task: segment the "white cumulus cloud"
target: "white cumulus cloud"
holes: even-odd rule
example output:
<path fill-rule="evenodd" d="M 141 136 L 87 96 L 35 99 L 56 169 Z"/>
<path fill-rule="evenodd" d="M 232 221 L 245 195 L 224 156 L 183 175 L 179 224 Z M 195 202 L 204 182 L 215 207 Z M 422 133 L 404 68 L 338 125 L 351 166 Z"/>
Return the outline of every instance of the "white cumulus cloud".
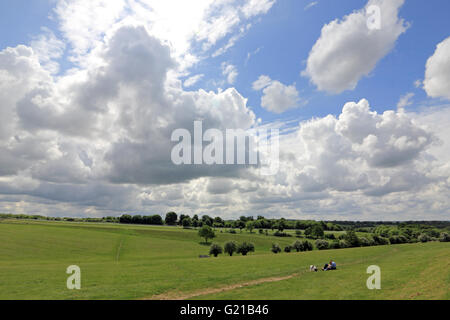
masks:
<path fill-rule="evenodd" d="M 234 84 L 239 74 L 237 68 L 233 65 L 225 62 L 223 63 L 222 64 L 222 74 L 227 77 L 226 78 L 228 83 L 229 84 L 231 85 Z"/>
<path fill-rule="evenodd" d="M 296 88 L 295 84 L 291 85 L 285 85 L 278 81 L 273 80 L 269 77 L 265 75 L 261 75 L 252 85 L 253 89 L 257 91 L 262 90 L 263 94 L 261 101 L 261 106 L 265 109 L 272 112 L 277 113 L 282 113 L 290 109 L 294 108 L 299 107 L 300 101 L 299 93 Z"/>
<path fill-rule="evenodd" d="M 435 98 L 439 97 L 444 98 L 450 100 L 450 37 L 449 37 L 437 45 L 436 51 L 434 53 L 428 60 L 426 64 L 426 68 L 425 79 L 423 83 L 425 90 L 429 96 Z"/>
<path fill-rule="evenodd" d="M 346 16 L 341 20 L 335 20 L 322 27 L 321 35 L 313 47 L 307 60 L 307 67 L 302 74 L 310 78 L 311 82 L 320 90 L 332 93 L 340 93 L 346 90 L 353 90 L 361 78 L 368 75 L 375 67 L 378 62 L 392 50 L 398 37 L 407 30 L 407 25 L 398 15 L 399 8 L 403 5 L 404 0 L 370 0 L 365 7 Z M 372 17 L 365 11 L 373 6 L 379 8 L 381 21 L 380 28 L 369 28 L 368 23 Z"/>

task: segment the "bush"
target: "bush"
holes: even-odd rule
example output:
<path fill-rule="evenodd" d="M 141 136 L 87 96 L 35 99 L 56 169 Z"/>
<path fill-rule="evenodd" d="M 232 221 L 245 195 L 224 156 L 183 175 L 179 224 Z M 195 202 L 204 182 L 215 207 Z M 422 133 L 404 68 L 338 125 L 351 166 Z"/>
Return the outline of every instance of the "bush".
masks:
<path fill-rule="evenodd" d="M 284 252 L 289 253 L 291 252 L 292 248 L 291 246 L 287 246 L 284 248 Z"/>
<path fill-rule="evenodd" d="M 385 238 L 381 236 L 375 235 L 373 235 L 373 239 L 375 243 L 375 245 L 386 245 L 390 244 L 390 243 L 389 239 Z"/>
<path fill-rule="evenodd" d="M 438 231 L 434 229 L 430 230 L 427 230 L 426 233 L 430 238 L 439 238 L 440 236 L 440 235 L 439 231 Z"/>
<path fill-rule="evenodd" d="M 305 234 L 306 236 L 314 239 L 323 238 L 324 236 L 324 231 L 322 226 L 318 224 L 316 224 L 314 225 L 309 227 L 305 230 Z"/>
<path fill-rule="evenodd" d="M 423 233 L 424 234 L 419 235 L 418 240 L 423 243 L 429 242 L 431 239 L 427 234 Z"/>
<path fill-rule="evenodd" d="M 271 251 L 276 254 L 280 253 L 281 252 L 281 248 L 280 247 L 277 243 L 273 243 L 272 246 L 272 247 Z"/>
<path fill-rule="evenodd" d="M 231 234 L 236 234 L 236 230 L 234 229 L 230 229 L 228 232 Z"/>
<path fill-rule="evenodd" d="M 389 237 L 389 240 L 391 244 L 398 244 L 407 243 L 408 241 L 408 239 L 404 236 L 402 235 L 398 236 L 397 235 Z"/>
<path fill-rule="evenodd" d="M 330 234 L 325 234 L 325 238 L 327 239 L 334 240 L 336 239 L 335 235 L 332 233 Z"/>
<path fill-rule="evenodd" d="M 363 237 L 362 236 L 359 240 L 361 246 L 365 247 L 370 246 L 370 242 L 367 238 Z"/>
<path fill-rule="evenodd" d="M 250 252 L 254 252 L 255 250 L 254 244 L 252 243 L 243 242 L 243 243 L 239 245 L 237 249 L 237 253 L 239 253 L 245 256 Z"/>
<path fill-rule="evenodd" d="M 291 235 L 284 232 L 278 231 L 277 230 L 274 234 L 274 236 L 279 237 L 291 237 Z"/>
<path fill-rule="evenodd" d="M 215 233 L 214 232 L 210 226 L 206 225 L 204 225 L 199 229 L 198 234 L 200 237 L 205 239 L 205 243 L 208 243 L 208 239 L 212 239 L 216 237 Z"/>
<path fill-rule="evenodd" d="M 439 241 L 442 242 L 450 242 L 450 235 L 447 233 L 444 232 L 440 234 L 440 236 Z"/>
<path fill-rule="evenodd" d="M 302 235 L 302 231 L 300 230 L 296 230 L 296 237 L 300 238 L 304 237 Z"/>
<path fill-rule="evenodd" d="M 311 251 L 313 250 L 313 246 L 312 243 L 306 240 L 305 239 L 302 243 L 303 246 L 303 250 L 306 251 Z"/>
<path fill-rule="evenodd" d="M 234 241 L 230 241 L 226 243 L 225 242 L 224 249 L 225 253 L 229 254 L 231 256 L 237 251 L 237 247 L 238 247 L 237 243 Z"/>
<path fill-rule="evenodd" d="M 397 244 L 398 242 L 398 236 L 392 236 L 388 238 L 390 239 L 389 240 L 391 244 Z"/>
<path fill-rule="evenodd" d="M 339 241 L 334 241 L 330 244 L 330 248 L 333 249 L 340 249 L 341 247 Z"/>
<path fill-rule="evenodd" d="M 346 240 L 348 244 L 352 247 L 359 247 L 360 245 L 360 241 L 355 232 L 356 231 L 350 230 L 348 231 L 347 231 L 345 235 L 345 239 L 343 240 Z"/>
<path fill-rule="evenodd" d="M 340 240 L 339 243 L 340 248 L 348 248 L 350 247 L 346 240 Z"/>
<path fill-rule="evenodd" d="M 304 249 L 303 243 L 302 242 L 297 240 L 298 241 L 296 241 L 292 244 L 292 248 L 298 252 L 302 251 L 306 251 Z"/>
<path fill-rule="evenodd" d="M 402 244 L 404 243 L 408 243 L 409 241 L 409 240 L 406 236 L 402 235 L 399 235 L 397 241 L 398 239 L 398 243 Z"/>
<path fill-rule="evenodd" d="M 329 245 L 328 241 L 323 240 L 319 239 L 320 240 L 316 240 L 315 244 L 318 250 L 324 250 L 329 249 Z"/>
<path fill-rule="evenodd" d="M 223 250 L 221 246 L 217 244 L 212 244 L 210 248 L 210 249 L 209 253 L 215 257 L 216 257 L 220 254 L 222 254 Z"/>

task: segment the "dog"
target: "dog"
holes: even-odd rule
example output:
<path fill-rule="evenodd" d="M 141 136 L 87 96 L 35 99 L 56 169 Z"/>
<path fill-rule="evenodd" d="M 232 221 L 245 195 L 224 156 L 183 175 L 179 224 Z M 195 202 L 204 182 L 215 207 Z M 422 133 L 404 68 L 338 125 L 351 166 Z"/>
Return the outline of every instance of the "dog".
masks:
<path fill-rule="evenodd" d="M 318 270 L 316 266 L 315 265 L 311 265 L 310 268 L 310 272 L 317 272 Z"/>

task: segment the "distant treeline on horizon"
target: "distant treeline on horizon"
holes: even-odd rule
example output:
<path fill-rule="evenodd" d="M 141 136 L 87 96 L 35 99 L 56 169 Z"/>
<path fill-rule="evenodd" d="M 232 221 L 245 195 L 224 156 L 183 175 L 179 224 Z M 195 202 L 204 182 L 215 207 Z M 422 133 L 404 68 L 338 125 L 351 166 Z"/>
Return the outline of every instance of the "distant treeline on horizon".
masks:
<path fill-rule="evenodd" d="M 211 217 L 205 214 L 200 218 L 197 214 L 192 217 L 183 214 L 179 215 L 174 212 L 170 212 L 165 215 L 165 219 L 160 215 L 134 215 L 124 214 L 118 217 L 111 216 L 99 218 L 50 217 L 39 215 L 13 214 L 0 214 L 0 219 L 25 219 L 55 221 L 82 222 L 112 223 L 129 224 L 160 225 L 191 227 L 200 227 L 204 225 L 219 228 L 231 228 L 242 229 L 246 228 L 248 222 L 252 223 L 254 229 L 306 229 L 310 226 L 320 224 L 323 230 L 332 231 L 344 231 L 350 229 L 359 229 L 359 231 L 366 232 L 365 228 L 373 228 L 381 225 L 406 226 L 414 225 L 426 227 L 445 228 L 450 227 L 450 221 L 352 221 L 326 220 L 322 221 L 312 220 L 298 220 L 281 218 L 277 219 L 258 216 L 256 219 L 252 216 L 242 216 L 238 219 L 234 220 L 225 220 L 219 217 Z"/>

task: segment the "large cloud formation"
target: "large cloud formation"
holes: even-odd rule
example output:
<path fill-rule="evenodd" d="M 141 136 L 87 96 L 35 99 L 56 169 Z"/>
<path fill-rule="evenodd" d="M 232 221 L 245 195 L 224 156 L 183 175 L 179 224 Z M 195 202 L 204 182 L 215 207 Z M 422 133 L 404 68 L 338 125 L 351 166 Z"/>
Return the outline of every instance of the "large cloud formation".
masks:
<path fill-rule="evenodd" d="M 319 90 L 334 93 L 340 93 L 346 90 L 353 90 L 361 78 L 368 75 L 375 67 L 378 61 L 388 54 L 394 46 L 398 37 L 407 30 L 407 25 L 398 16 L 399 9 L 403 4 L 405 0 L 370 0 L 363 9 L 347 15 L 341 20 L 335 20 L 324 26 L 320 37 L 313 47 L 308 57 L 306 70 L 303 72 Z M 373 24 L 371 29 L 370 19 L 375 19 L 369 9 L 374 6 L 379 9 L 380 17 L 380 25 Z"/>
<path fill-rule="evenodd" d="M 87 216 L 119 215 L 124 212 L 163 213 L 172 210 L 184 213 L 220 215 L 227 218 L 255 214 L 277 217 L 380 219 L 425 218 L 444 219 L 450 210 L 448 195 L 450 183 L 448 148 L 449 108 L 443 108 L 428 112 L 407 113 L 403 110 L 380 113 L 371 110 L 368 101 L 348 102 L 340 115 L 312 119 L 293 126 L 288 123 L 269 123 L 264 126 L 281 128 L 280 147 L 280 171 L 272 176 L 260 176 L 255 168 L 242 166 L 176 166 L 171 162 L 172 132 L 179 128 L 192 129 L 194 120 L 203 120 L 204 129 L 251 129 L 260 125 L 245 98 L 234 88 L 219 92 L 185 91 L 178 76 L 183 68 L 180 58 L 184 41 L 174 45 L 154 35 L 154 30 L 137 18 L 122 17 L 120 4 L 114 4 L 109 16 L 89 27 L 93 31 L 86 35 L 80 30 L 70 31 L 69 17 L 71 12 L 77 17 L 84 4 L 78 1 L 60 2 L 58 12 L 66 12 L 61 22 L 63 32 L 67 27 L 67 41 L 74 66 L 62 74 L 57 74 L 57 61 L 63 47 L 49 32 L 32 46 L 21 45 L 0 51 L 0 211 L 5 212 Z M 239 20 L 266 12 L 272 2 L 249 1 L 238 10 Z M 266 89 L 275 82 L 263 76 L 253 87 L 258 90 Z M 219 13 L 230 1 L 225 1 L 212 12 Z M 290 108 L 291 103 L 280 104 Z M 217 20 L 208 18 L 209 24 Z"/>

